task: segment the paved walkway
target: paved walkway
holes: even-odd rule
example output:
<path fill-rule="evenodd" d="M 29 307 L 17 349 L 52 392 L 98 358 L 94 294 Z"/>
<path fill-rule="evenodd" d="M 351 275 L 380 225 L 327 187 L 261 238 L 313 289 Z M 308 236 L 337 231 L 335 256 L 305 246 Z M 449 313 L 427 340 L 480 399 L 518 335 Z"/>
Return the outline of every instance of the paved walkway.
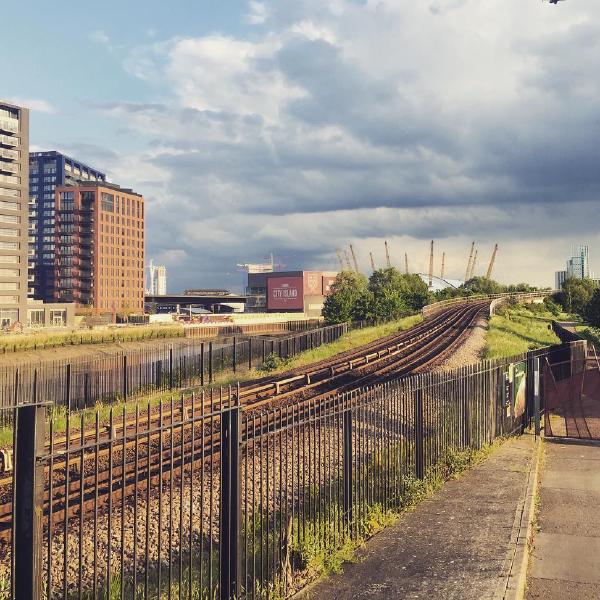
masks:
<path fill-rule="evenodd" d="M 457 479 L 446 483 L 443 489 L 402 518 L 396 525 L 388 528 L 368 542 L 357 563 L 346 565 L 343 574 L 330 577 L 308 588 L 300 597 L 313 600 L 370 599 L 384 600 L 403 599 L 483 600 L 495 598 L 506 581 L 505 575 L 508 557 L 516 536 L 516 518 L 524 498 L 534 446 L 532 436 L 523 436 L 506 442 L 486 460 Z"/>
<path fill-rule="evenodd" d="M 530 564 L 527 596 L 528 600 L 542 599 L 547 600 L 596 600 L 600 598 L 600 444 L 589 441 L 561 441 L 546 439 L 545 444 L 545 461 L 541 474 L 538 525 L 539 531 L 535 534 L 533 551 Z"/>

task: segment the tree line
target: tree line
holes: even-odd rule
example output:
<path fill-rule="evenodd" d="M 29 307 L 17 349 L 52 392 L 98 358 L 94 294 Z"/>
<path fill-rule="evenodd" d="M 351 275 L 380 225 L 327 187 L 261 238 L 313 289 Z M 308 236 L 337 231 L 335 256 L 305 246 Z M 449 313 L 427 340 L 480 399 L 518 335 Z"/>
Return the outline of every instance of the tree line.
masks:
<path fill-rule="evenodd" d="M 577 314 L 590 324 L 596 327 L 600 327 L 600 287 L 597 281 L 585 278 L 583 279 L 569 278 L 563 284 L 562 289 L 553 296 L 554 301 L 564 308 L 565 312 Z"/>
<path fill-rule="evenodd" d="M 344 271 L 338 274 L 332 286 L 330 295 L 326 298 L 323 310 L 323 316 L 328 324 L 333 324 L 358 320 L 389 320 L 398 319 L 418 312 L 427 304 L 444 300 L 482 294 L 489 294 L 538 291 L 525 283 L 506 286 L 485 277 L 474 277 L 457 288 L 450 288 L 430 293 L 427 285 L 420 276 L 413 274 L 404 274 L 393 267 L 376 270 L 368 279 L 362 274 L 350 271 Z"/>

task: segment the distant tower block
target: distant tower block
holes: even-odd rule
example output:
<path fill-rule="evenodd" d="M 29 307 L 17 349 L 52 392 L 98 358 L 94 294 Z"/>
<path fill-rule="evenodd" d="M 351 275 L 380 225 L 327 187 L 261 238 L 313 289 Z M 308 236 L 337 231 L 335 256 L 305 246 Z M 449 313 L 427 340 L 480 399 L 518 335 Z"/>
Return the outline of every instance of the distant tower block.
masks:
<path fill-rule="evenodd" d="M 165 265 L 161 265 L 156 267 L 156 271 L 155 288 L 156 288 L 155 295 L 167 295 L 167 270 Z"/>

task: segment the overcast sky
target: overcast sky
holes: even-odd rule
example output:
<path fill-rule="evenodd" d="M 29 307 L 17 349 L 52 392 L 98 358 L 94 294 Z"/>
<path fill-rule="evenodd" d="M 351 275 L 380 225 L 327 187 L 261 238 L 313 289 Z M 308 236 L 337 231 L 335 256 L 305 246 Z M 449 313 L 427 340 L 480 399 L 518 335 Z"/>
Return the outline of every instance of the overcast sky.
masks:
<path fill-rule="evenodd" d="M 436 273 L 445 250 L 448 277 L 463 277 L 472 239 L 479 247 L 478 273 L 485 272 L 495 241 L 500 245 L 495 275 L 501 281 L 553 285 L 553 271 L 563 267 L 572 244 L 588 243 L 593 267 L 600 275 L 600 3 L 596 0 L 567 0 L 554 6 L 537 0 L 229 1 L 222 3 L 194 0 L 107 0 L 101 3 L 33 0 L 13 5 L 11 23 L 1 42 L 4 68 L 0 95 L 31 106 L 31 145 L 36 150 L 59 149 L 108 173 L 110 179 L 144 194 L 147 204 L 147 257 L 167 265 L 170 292 L 189 287 L 223 286 L 239 290 L 243 279 L 234 264 L 259 261 L 271 252 L 288 268 L 336 269 L 335 250 L 353 242 L 362 267 L 367 271 L 369 250 L 381 266 L 387 238 L 394 263 L 401 264 L 407 251 L 411 269 L 427 271 L 430 239 L 436 240 Z"/>

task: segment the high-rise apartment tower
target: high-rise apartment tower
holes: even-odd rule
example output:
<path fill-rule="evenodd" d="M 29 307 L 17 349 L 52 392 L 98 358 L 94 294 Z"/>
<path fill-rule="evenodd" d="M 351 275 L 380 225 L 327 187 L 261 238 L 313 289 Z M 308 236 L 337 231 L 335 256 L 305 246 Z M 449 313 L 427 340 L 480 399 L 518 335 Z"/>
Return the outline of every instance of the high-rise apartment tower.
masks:
<path fill-rule="evenodd" d="M 0 326 L 8 327 L 17 322 L 27 323 L 27 301 L 28 279 L 27 267 L 28 245 L 28 188 L 29 110 L 0 100 Z"/>
<path fill-rule="evenodd" d="M 56 253 L 54 275 L 54 296 L 56 301 L 75 302 L 81 306 L 88 306 L 102 313 L 142 312 L 144 305 L 144 200 L 141 195 L 113 184 L 97 182 L 91 182 L 73 187 L 64 186 L 56 188 Z"/>
<path fill-rule="evenodd" d="M 29 153 L 29 182 L 30 202 L 29 225 L 29 296 L 49 302 L 53 301 L 54 295 L 53 283 L 54 279 L 55 237 L 55 190 L 57 186 L 72 185 L 89 182 L 103 182 L 106 178 L 105 174 L 57 151 Z"/>

